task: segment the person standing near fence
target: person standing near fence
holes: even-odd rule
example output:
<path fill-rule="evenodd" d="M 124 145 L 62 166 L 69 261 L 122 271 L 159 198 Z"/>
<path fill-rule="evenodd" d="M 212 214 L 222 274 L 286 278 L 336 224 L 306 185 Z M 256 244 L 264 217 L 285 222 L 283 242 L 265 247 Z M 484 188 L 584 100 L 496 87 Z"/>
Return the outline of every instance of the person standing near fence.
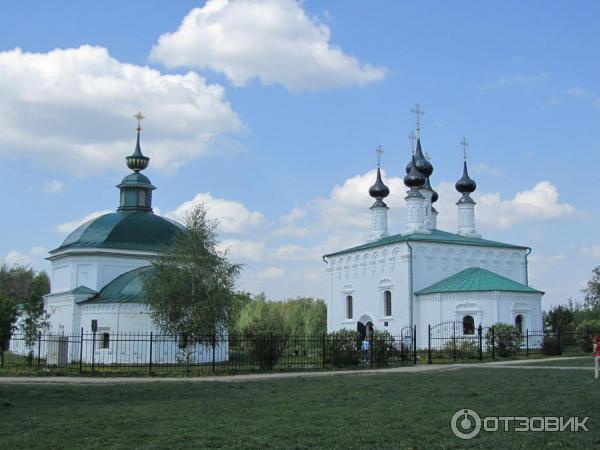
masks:
<path fill-rule="evenodd" d="M 594 358 L 595 378 L 597 379 L 599 378 L 600 364 L 600 336 L 594 336 L 593 340 L 594 342 Z"/>
<path fill-rule="evenodd" d="M 363 362 L 368 363 L 369 361 L 369 342 L 367 337 L 366 336 L 362 342 L 362 344 Z"/>

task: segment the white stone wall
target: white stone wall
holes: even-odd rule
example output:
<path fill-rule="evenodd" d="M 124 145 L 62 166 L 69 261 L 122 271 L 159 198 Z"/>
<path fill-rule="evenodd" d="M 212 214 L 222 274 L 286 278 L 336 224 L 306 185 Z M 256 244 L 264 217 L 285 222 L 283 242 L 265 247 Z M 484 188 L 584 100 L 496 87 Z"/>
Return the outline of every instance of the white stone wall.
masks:
<path fill-rule="evenodd" d="M 107 284 L 121 274 L 137 268 L 149 265 L 153 254 L 146 252 L 138 252 L 118 253 L 108 252 L 70 252 L 60 255 L 51 257 L 51 293 L 65 292 L 83 286 L 98 291 Z"/>
<path fill-rule="evenodd" d="M 456 308 L 465 301 L 450 303 L 441 308 L 420 307 L 417 297 L 410 298 L 410 255 L 412 246 L 412 292 L 416 292 L 469 267 L 481 267 L 521 283 L 527 284 L 526 255 L 528 250 L 428 242 L 402 242 L 327 258 L 328 286 L 327 300 L 328 312 L 328 332 L 344 328 L 356 330 L 358 321 L 370 320 L 376 329 L 385 329 L 394 335 L 399 335 L 403 327 L 416 323 L 418 330 L 418 345 L 423 345 L 423 329 L 426 334 L 427 325 L 455 319 L 457 315 Z M 541 295 L 535 293 L 536 299 L 528 299 L 524 302 L 530 310 L 531 328 L 541 329 Z M 496 301 L 496 313 L 488 315 L 513 324 L 511 309 L 517 300 Z M 392 294 L 392 317 L 385 317 L 383 307 L 383 292 L 389 289 Z M 353 315 L 351 319 L 346 318 L 346 295 L 353 295 Z M 413 303 L 411 319 L 411 302 Z"/>

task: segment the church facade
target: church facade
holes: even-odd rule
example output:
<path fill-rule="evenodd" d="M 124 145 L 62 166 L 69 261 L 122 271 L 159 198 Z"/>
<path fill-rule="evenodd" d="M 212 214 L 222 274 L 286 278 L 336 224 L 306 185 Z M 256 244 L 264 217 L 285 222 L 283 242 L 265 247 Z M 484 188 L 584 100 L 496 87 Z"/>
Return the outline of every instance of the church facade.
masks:
<path fill-rule="evenodd" d="M 127 167 L 132 170 L 117 187 L 120 192 L 120 204 L 116 211 L 96 218 L 81 225 L 67 236 L 60 246 L 50 252 L 51 272 L 51 292 L 44 297 L 45 310 L 49 315 L 49 333 L 55 336 L 96 335 L 98 343 L 93 349 L 86 339 L 87 348 L 81 351 L 76 342 L 60 341 L 62 345 L 70 345 L 69 349 L 48 348 L 47 352 L 67 353 L 70 359 L 91 359 L 93 352 L 95 361 L 109 363 L 147 363 L 150 353 L 150 345 L 119 345 L 119 341 L 133 334 L 147 335 L 152 332 L 160 337 L 155 338 L 152 355 L 153 363 L 171 362 L 180 350 L 173 337 L 160 338 L 161 333 L 152 321 L 147 307 L 143 302 L 143 277 L 152 276 L 152 259 L 179 233 L 186 232 L 183 225 L 152 213 L 152 193 L 156 189 L 142 172 L 149 164 L 149 158 L 142 153 L 140 145 L 140 121 L 143 117 L 138 115 L 137 144 L 132 155 L 126 157 Z M 192 350 L 192 359 L 196 362 L 212 360 L 212 350 L 199 347 Z M 227 359 L 227 349 L 225 343 L 218 348 L 218 360 Z"/>
<path fill-rule="evenodd" d="M 385 330 L 396 336 L 402 335 L 407 328 L 417 326 L 417 346 L 427 345 L 428 327 L 445 322 L 456 322 L 458 332 L 467 335 L 475 334 L 478 326 L 487 327 L 499 322 L 512 324 L 523 330 L 542 330 L 541 292 L 529 286 L 528 273 L 528 256 L 531 251 L 529 247 L 504 243 L 482 238 L 475 226 L 475 203 L 470 195 L 476 190 L 476 183 L 469 177 L 465 153 L 463 175 L 456 184 L 458 224 L 457 233 L 437 229 L 437 212 L 433 204 L 439 199 L 429 182 L 434 168 L 423 154 L 419 137 L 412 159 L 407 165 L 405 178 L 407 215 L 406 227 L 403 233 L 389 235 L 387 220 L 388 207 L 384 200 L 391 193 L 383 181 L 378 167 L 375 183 L 368 192 L 375 201 L 371 207 L 371 231 L 369 240 L 364 244 L 325 255 L 323 258 L 327 264 L 327 315 L 328 332 L 346 328 L 368 334 L 372 329 Z"/>

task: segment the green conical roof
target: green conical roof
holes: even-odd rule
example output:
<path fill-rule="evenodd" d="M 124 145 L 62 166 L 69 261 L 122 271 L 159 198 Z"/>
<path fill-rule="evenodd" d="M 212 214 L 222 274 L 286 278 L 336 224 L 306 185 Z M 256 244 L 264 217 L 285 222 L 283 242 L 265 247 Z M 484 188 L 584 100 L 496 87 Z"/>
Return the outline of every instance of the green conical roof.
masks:
<path fill-rule="evenodd" d="M 464 270 L 415 293 L 415 295 L 420 295 L 438 293 L 463 292 L 505 291 L 512 292 L 535 293 L 544 293 L 528 286 L 485 269 L 477 267 L 473 267 Z"/>

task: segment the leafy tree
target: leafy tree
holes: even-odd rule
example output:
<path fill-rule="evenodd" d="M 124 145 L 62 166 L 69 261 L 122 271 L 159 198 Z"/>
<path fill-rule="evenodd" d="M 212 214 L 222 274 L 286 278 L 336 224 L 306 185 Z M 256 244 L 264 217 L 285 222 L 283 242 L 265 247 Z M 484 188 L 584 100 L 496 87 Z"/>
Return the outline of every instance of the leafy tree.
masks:
<path fill-rule="evenodd" d="M 4 342 L 4 348 L 8 347 L 8 342 L 15 328 L 19 312 L 22 317 L 20 329 L 24 336 L 26 345 L 31 346 L 35 341 L 38 334 L 47 324 L 47 315 L 44 310 L 43 295 L 49 291 L 50 283 L 47 275 L 43 272 L 36 273 L 31 268 L 17 265 L 10 267 L 3 265 L 0 269 L 0 342 Z"/>
<path fill-rule="evenodd" d="M 361 344 L 361 336 L 357 331 L 341 329 L 334 332 L 329 333 L 326 338 L 325 353 L 325 360 L 336 366 L 358 365 L 362 359 Z"/>
<path fill-rule="evenodd" d="M 545 315 L 544 321 L 546 328 L 554 332 L 561 330 L 565 330 L 573 326 L 574 319 L 574 315 L 572 310 L 569 306 L 563 305 L 558 305 L 548 311 Z"/>
<path fill-rule="evenodd" d="M 523 341 L 522 333 L 513 325 L 505 323 L 496 323 L 493 327 L 494 344 L 497 350 L 498 357 L 508 357 L 513 356 L 518 353 Z M 488 346 L 492 347 L 492 333 L 491 329 L 486 334 L 485 338 Z"/>
<path fill-rule="evenodd" d="M 592 339 L 594 335 L 600 335 L 600 320 L 585 320 L 576 326 L 576 336 L 577 342 L 582 350 L 587 353 L 591 353 L 593 350 L 593 346 Z"/>
<path fill-rule="evenodd" d="M 5 293 L 0 293 L 0 352 L 8 349 L 10 338 L 15 328 L 15 324 L 17 320 L 18 310 L 14 301 L 7 297 Z"/>
<path fill-rule="evenodd" d="M 243 310 L 240 316 L 238 329 L 243 337 L 244 347 L 252 355 L 259 364 L 261 368 L 272 368 L 277 362 L 284 352 L 290 333 L 290 328 L 285 322 L 282 308 L 278 307 L 272 302 L 267 301 L 263 295 L 252 303 L 247 305 Z"/>
<path fill-rule="evenodd" d="M 144 279 L 143 286 L 144 302 L 148 305 L 152 319 L 163 332 L 181 337 L 181 346 L 191 348 L 195 343 L 207 346 L 212 344 L 212 336 L 219 338 L 226 333 L 230 314 L 235 315 L 242 299 L 234 290 L 235 282 L 241 269 L 241 265 L 231 263 L 223 253 L 219 251 L 216 233 L 216 222 L 208 219 L 206 210 L 203 205 L 199 205 L 186 216 L 186 230 L 176 235 L 172 243 L 153 260 L 153 268 Z"/>
<path fill-rule="evenodd" d="M 584 296 L 584 307 L 589 310 L 594 311 L 600 311 L 600 266 L 596 266 L 592 272 L 592 279 L 588 281 L 586 288 L 583 290 Z"/>

